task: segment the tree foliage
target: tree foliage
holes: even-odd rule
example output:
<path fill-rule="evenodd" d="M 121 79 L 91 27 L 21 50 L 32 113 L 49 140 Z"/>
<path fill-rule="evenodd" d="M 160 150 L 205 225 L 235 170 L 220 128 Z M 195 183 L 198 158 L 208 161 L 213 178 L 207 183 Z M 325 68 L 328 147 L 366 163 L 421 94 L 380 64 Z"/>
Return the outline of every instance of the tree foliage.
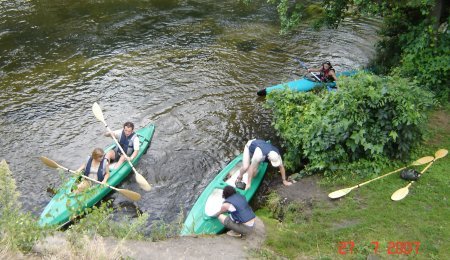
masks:
<path fill-rule="evenodd" d="M 422 140 L 422 126 L 426 119 L 424 111 L 433 104 L 432 94 L 405 79 L 397 77 L 382 77 L 365 73 L 360 73 L 353 77 L 345 79 L 340 83 L 340 90 L 336 92 L 323 91 L 317 95 L 313 93 L 295 93 L 288 90 L 271 92 L 268 96 L 268 106 L 273 109 L 275 119 L 274 126 L 283 139 L 287 152 L 284 157 L 287 167 L 291 169 L 297 168 L 300 163 L 300 158 L 306 158 L 310 161 L 306 166 L 307 173 L 324 172 L 329 175 L 352 172 L 364 175 L 380 171 L 387 159 L 394 158 L 407 158 L 411 149 Z"/>

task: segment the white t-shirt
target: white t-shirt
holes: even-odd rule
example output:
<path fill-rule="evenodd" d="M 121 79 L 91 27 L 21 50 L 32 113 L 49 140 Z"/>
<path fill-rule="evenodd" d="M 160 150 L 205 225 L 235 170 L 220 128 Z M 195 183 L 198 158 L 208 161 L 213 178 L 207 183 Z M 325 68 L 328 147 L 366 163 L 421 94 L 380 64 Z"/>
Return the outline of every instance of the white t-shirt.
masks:
<path fill-rule="evenodd" d="M 133 148 L 136 152 L 137 151 L 140 149 L 140 142 L 138 136 L 135 137 L 137 138 L 134 138 L 133 143 Z M 116 130 L 113 132 L 117 140 L 120 141 L 120 140 L 122 133 L 123 130 L 121 128 L 120 130 Z M 134 133 L 136 135 L 138 134 Z"/>

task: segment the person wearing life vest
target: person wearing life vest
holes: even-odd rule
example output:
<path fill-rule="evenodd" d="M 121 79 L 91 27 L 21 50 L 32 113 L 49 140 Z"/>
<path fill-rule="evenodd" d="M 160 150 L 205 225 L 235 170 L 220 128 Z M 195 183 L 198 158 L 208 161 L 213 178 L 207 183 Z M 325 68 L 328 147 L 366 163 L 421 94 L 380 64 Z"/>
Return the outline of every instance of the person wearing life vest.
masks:
<path fill-rule="evenodd" d="M 321 68 L 312 69 L 308 69 L 308 72 L 319 72 L 318 76 L 322 83 L 323 82 L 336 82 L 337 80 L 336 74 L 335 73 L 335 69 L 334 69 L 329 61 L 327 61 L 323 63 Z M 335 87 L 337 88 L 337 84 Z"/>
<path fill-rule="evenodd" d="M 224 200 L 220 210 L 215 214 L 211 217 L 217 217 L 219 220 L 226 228 L 230 230 L 227 234 L 231 236 L 238 236 L 247 235 L 253 232 L 254 228 L 256 215 L 255 214 L 249 205 L 244 196 L 236 192 L 235 188 L 231 186 L 226 186 L 223 190 L 222 196 Z M 229 216 L 225 215 L 228 211 Z"/>
<path fill-rule="evenodd" d="M 90 156 L 87 158 L 86 163 L 82 164 L 77 171 L 82 172 L 86 176 L 103 183 L 106 183 L 110 175 L 109 166 L 108 160 L 105 157 L 103 149 L 99 148 L 95 148 Z M 77 186 L 75 193 L 79 193 L 83 191 L 91 185 L 90 181 L 84 178 Z"/>
<path fill-rule="evenodd" d="M 253 178 L 257 173 L 259 166 L 261 162 L 270 162 L 273 167 L 278 167 L 282 178 L 283 184 L 286 186 L 292 185 L 292 182 L 287 181 L 286 176 L 285 169 L 283 165 L 281 156 L 279 150 L 274 146 L 266 141 L 257 139 L 254 139 L 247 142 L 244 149 L 243 156 L 242 166 L 240 170 L 239 176 L 237 177 L 237 181 L 242 181 L 243 176 L 246 171 L 248 175 L 248 179 L 247 184 L 245 190 L 249 189 L 251 186 L 251 182 Z"/>
<path fill-rule="evenodd" d="M 123 150 L 132 161 L 138 154 L 140 148 L 140 144 L 139 139 L 137 135 L 134 131 L 134 124 L 131 122 L 127 122 L 123 124 L 123 129 L 105 133 L 105 136 L 111 137 L 114 135 L 118 141 Z M 106 158 L 112 163 L 117 161 L 112 168 L 119 168 L 126 159 L 125 155 L 122 154 L 121 150 L 117 147 L 114 148 L 107 153 Z"/>

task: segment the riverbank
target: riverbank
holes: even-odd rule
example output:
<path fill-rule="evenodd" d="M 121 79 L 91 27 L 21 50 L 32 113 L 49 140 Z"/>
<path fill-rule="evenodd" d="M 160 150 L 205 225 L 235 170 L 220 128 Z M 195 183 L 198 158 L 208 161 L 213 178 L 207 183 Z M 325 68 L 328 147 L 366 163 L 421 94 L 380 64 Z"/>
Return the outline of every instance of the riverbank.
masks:
<path fill-rule="evenodd" d="M 450 195 L 448 188 L 450 184 L 448 173 L 450 166 L 450 155 L 436 161 L 409 190 L 409 194 L 403 200 L 395 202 L 390 199 L 393 192 L 407 185 L 407 182 L 399 178 L 399 174 L 394 174 L 354 190 L 345 196 L 336 200 L 328 199 L 327 194 L 333 191 L 353 186 L 368 179 L 356 179 L 342 180 L 338 183 L 330 183 L 318 177 L 310 177 L 303 179 L 290 188 L 277 188 L 276 195 L 271 196 L 266 207 L 258 211 L 257 215 L 263 219 L 267 229 L 267 240 L 259 252 L 259 256 L 271 258 L 281 257 L 307 259 L 352 259 L 372 257 L 389 258 L 395 256 L 412 256 L 418 259 L 445 259 L 450 253 L 450 244 L 446 238 L 450 237 L 450 228 L 448 220 L 450 213 L 448 200 Z M 450 146 L 450 109 L 448 105 L 445 109 L 430 113 L 430 121 L 427 127 L 427 136 L 420 148 L 415 151 L 416 159 L 426 156 L 433 156 L 438 149 L 444 148 L 448 150 Z M 420 172 L 426 165 L 416 167 Z M 395 169 L 384 169 L 384 174 Z"/>
<path fill-rule="evenodd" d="M 25 259 L 72 258 L 79 257 L 88 259 L 93 257 L 98 258 L 118 258 L 126 256 L 135 259 L 163 258 L 172 259 L 206 259 L 214 257 L 220 259 L 266 258 L 311 259 L 324 259 L 389 258 L 393 256 L 412 256 L 418 259 L 443 259 L 450 254 L 450 243 L 445 238 L 450 236 L 450 229 L 448 221 L 450 214 L 448 202 L 450 180 L 447 175 L 450 168 L 450 156 L 438 159 L 422 178 L 410 187 L 410 192 L 402 201 L 392 202 L 389 198 L 393 192 L 407 184 L 397 173 L 354 190 L 338 200 L 330 200 L 327 195 L 331 192 L 339 189 L 353 186 L 366 180 L 350 180 L 331 183 L 318 176 L 306 177 L 289 187 L 285 187 L 278 183 L 274 183 L 263 207 L 257 211 L 258 222 L 256 235 L 243 240 L 224 235 L 214 236 L 180 237 L 157 242 L 124 240 L 96 237 L 83 239 L 81 234 L 77 243 L 67 241 L 65 235 L 59 234 L 46 237 L 27 255 L 16 254 L 14 250 L 0 248 L 0 257 L 5 258 Z M 427 131 L 427 136 L 421 147 L 415 153 L 418 158 L 435 154 L 439 148 L 450 149 L 450 106 L 431 113 Z M 421 171 L 426 165 L 417 168 Z M 384 169 L 387 173 L 393 169 Z"/>

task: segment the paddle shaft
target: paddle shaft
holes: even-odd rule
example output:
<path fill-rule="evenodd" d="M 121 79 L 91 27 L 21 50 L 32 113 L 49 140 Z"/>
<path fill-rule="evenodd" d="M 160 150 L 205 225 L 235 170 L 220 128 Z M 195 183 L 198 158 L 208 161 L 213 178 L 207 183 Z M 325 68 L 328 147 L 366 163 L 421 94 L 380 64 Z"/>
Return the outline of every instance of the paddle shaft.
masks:
<path fill-rule="evenodd" d="M 387 176 L 394 173 L 398 172 L 408 167 L 408 166 L 401 168 L 396 170 L 383 175 L 367 181 L 357 185 L 351 188 L 357 187 L 360 187 L 367 184 L 371 182 Z"/>
<path fill-rule="evenodd" d="M 307 71 L 308 69 L 308 67 L 301 61 L 297 59 L 296 60 L 298 63 L 299 61 L 300 66 L 306 69 Z M 319 79 L 321 78 L 316 77 L 318 76 L 312 72 L 309 73 L 314 77 L 320 82 L 323 82 Z"/>
<path fill-rule="evenodd" d="M 436 160 L 440 158 L 436 158 L 428 164 L 421 172 L 420 175 L 424 174 L 425 171 L 430 167 L 431 167 L 431 166 L 435 161 Z M 415 181 L 411 181 L 407 186 L 408 187 L 412 185 L 412 183 L 416 182 Z"/>
<path fill-rule="evenodd" d="M 117 191 L 121 191 L 120 189 L 116 188 L 105 183 L 103 183 L 97 180 L 91 178 L 83 174 L 80 175 L 80 176 L 93 182 L 103 185 L 105 185 L 110 188 Z M 78 173 L 74 171 L 64 167 L 60 165 L 58 165 L 58 167 L 73 174 L 79 175 Z"/>

